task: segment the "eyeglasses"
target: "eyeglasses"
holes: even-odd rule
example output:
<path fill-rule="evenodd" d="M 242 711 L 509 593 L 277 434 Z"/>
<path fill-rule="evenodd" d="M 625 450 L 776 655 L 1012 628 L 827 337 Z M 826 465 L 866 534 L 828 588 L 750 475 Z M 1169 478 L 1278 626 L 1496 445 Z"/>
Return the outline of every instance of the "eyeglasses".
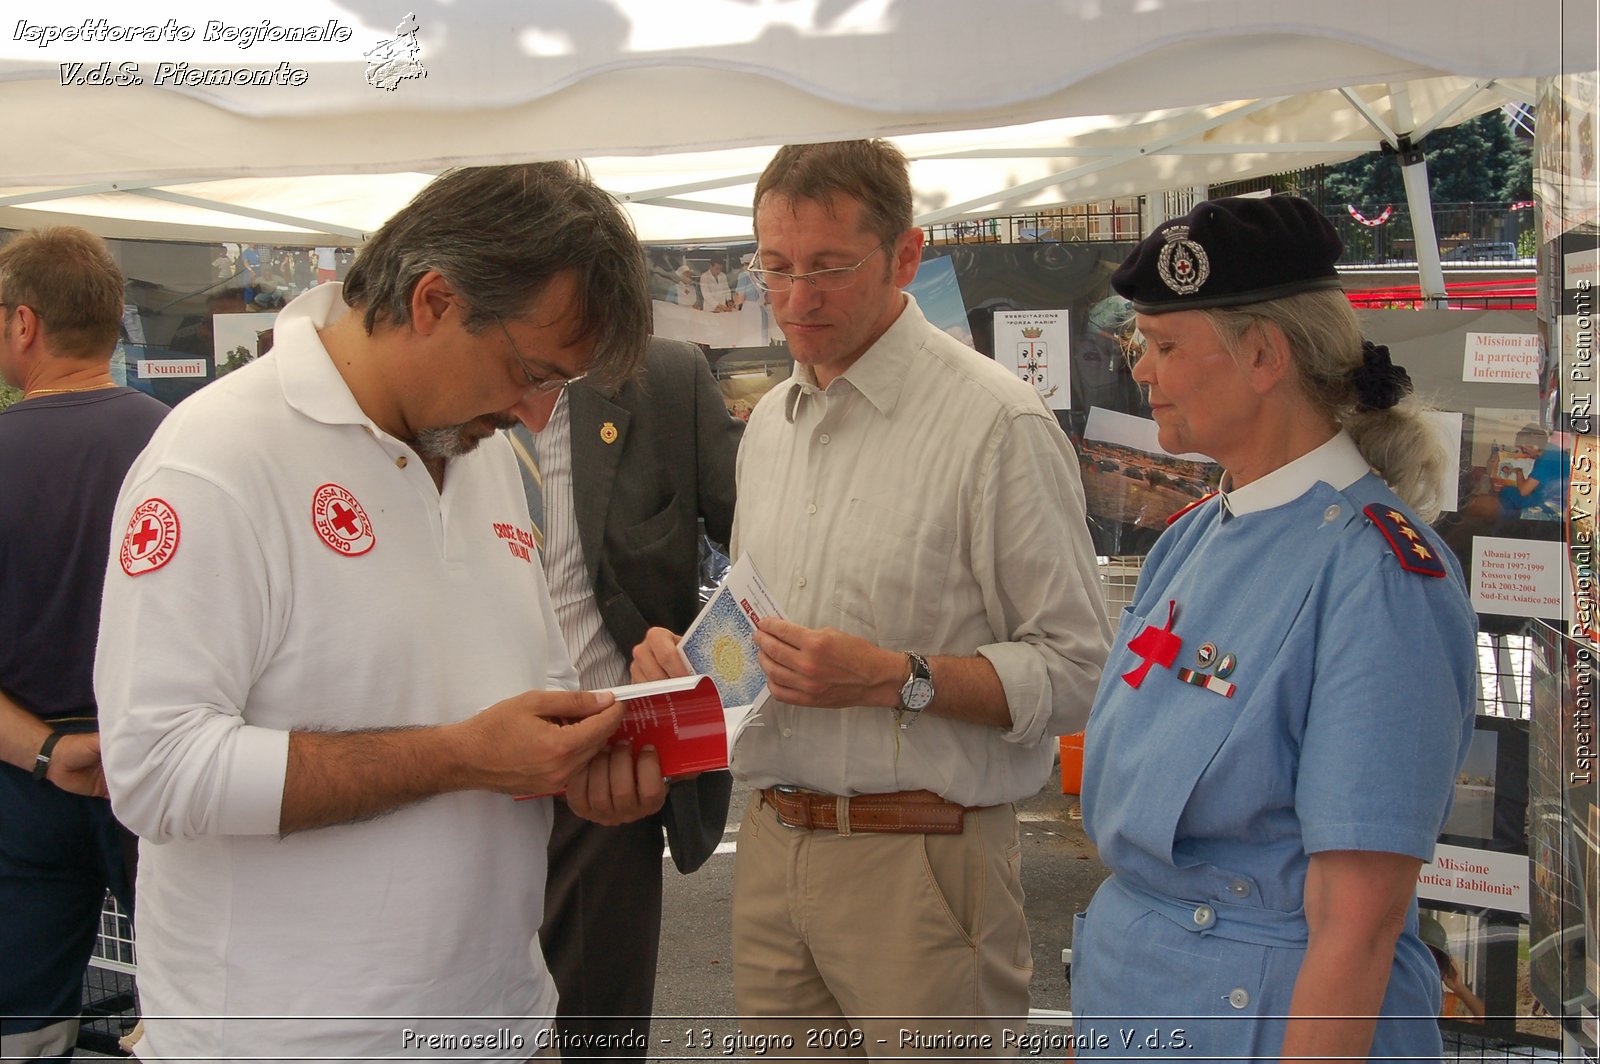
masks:
<path fill-rule="evenodd" d="M 842 290 L 854 285 L 858 269 L 875 254 L 887 247 L 887 243 L 881 243 L 853 266 L 820 270 L 801 274 L 794 274 L 757 268 L 751 268 L 746 270 L 758 287 L 769 292 L 786 292 L 791 290 L 797 281 L 804 281 L 810 284 L 815 291 L 829 292 Z"/>
<path fill-rule="evenodd" d="M 562 390 L 569 385 L 582 380 L 587 376 L 587 371 L 568 377 L 557 377 L 548 373 L 538 374 L 530 370 L 528 361 L 522 356 L 516 343 L 502 319 L 496 314 L 495 319 L 501 328 L 512 350 L 513 355 L 526 379 L 531 391 L 545 393 Z"/>

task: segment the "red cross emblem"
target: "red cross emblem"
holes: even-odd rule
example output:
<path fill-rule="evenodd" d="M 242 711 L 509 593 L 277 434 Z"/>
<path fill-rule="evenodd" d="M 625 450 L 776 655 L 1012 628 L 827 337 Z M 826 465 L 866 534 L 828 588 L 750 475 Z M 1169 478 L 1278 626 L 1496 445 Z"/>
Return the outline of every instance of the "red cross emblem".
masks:
<path fill-rule="evenodd" d="M 1181 646 L 1181 639 L 1171 631 L 1175 618 L 1176 600 L 1169 600 L 1169 613 L 1165 625 L 1159 629 L 1149 624 L 1128 642 L 1128 649 L 1144 659 L 1138 667 L 1122 675 L 1122 679 L 1135 689 L 1140 686 L 1153 665 L 1170 669 Z"/>
<path fill-rule="evenodd" d="M 119 552 L 119 561 L 124 571 L 130 576 L 137 576 L 159 569 L 172 559 L 178 546 L 180 534 L 180 525 L 175 510 L 161 498 L 151 498 L 140 503 L 132 512 Z"/>
<path fill-rule="evenodd" d="M 312 518 L 314 529 L 325 544 L 341 555 L 349 557 L 358 556 L 370 551 L 375 544 L 375 537 L 371 522 L 361 505 L 349 491 L 336 484 L 328 483 L 317 488 L 313 495 Z"/>

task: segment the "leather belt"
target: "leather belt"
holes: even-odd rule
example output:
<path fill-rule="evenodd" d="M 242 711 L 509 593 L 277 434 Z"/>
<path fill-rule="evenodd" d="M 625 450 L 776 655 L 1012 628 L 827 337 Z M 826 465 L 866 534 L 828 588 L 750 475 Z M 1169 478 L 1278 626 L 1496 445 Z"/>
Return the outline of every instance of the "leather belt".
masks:
<path fill-rule="evenodd" d="M 931 791 L 921 790 L 842 797 L 782 787 L 761 790 L 762 800 L 772 806 L 780 822 L 789 827 L 812 830 L 830 830 L 846 835 L 856 832 L 934 834 L 960 834 L 964 828 L 964 813 L 988 807 L 965 807 L 946 800 Z"/>

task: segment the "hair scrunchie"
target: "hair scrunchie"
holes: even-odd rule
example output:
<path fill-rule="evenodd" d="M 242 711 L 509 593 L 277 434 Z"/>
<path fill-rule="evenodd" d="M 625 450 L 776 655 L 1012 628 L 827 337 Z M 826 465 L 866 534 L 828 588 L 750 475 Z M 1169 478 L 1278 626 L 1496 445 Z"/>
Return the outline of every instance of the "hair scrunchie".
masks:
<path fill-rule="evenodd" d="M 1351 382 L 1357 397 L 1357 408 L 1364 410 L 1377 411 L 1391 408 L 1414 389 L 1411 379 L 1404 367 L 1393 364 L 1386 346 L 1363 340 L 1362 351 L 1362 365 L 1351 373 Z"/>

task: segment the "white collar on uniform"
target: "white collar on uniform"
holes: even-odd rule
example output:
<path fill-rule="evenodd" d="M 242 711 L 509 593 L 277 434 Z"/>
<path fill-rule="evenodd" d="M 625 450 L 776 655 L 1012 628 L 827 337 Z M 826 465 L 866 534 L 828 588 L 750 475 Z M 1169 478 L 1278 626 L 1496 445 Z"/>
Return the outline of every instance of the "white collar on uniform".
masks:
<path fill-rule="evenodd" d="M 368 426 L 377 431 L 377 427 L 359 406 L 316 333 L 350 311 L 342 299 L 342 283 L 329 282 L 314 287 L 294 299 L 279 312 L 273 324 L 274 344 L 271 355 L 276 364 L 285 399 L 291 407 L 314 420 L 329 424 L 352 424 Z"/>
<path fill-rule="evenodd" d="M 894 409 L 907 377 L 918 370 L 917 356 L 924 344 L 926 319 L 910 293 L 903 293 L 905 306 L 890 327 L 837 379 L 846 381 L 882 414 L 887 416 Z M 787 418 L 791 423 L 802 397 L 820 392 L 812 366 L 796 363 L 792 379 L 792 389 L 786 401 Z"/>
<path fill-rule="evenodd" d="M 1344 490 L 1371 471 L 1348 432 L 1341 429 L 1334 437 L 1314 450 L 1237 490 L 1222 490 L 1222 504 L 1229 513 L 1238 516 L 1283 505 L 1298 499 L 1319 482 L 1324 482 L 1337 490 Z"/>

